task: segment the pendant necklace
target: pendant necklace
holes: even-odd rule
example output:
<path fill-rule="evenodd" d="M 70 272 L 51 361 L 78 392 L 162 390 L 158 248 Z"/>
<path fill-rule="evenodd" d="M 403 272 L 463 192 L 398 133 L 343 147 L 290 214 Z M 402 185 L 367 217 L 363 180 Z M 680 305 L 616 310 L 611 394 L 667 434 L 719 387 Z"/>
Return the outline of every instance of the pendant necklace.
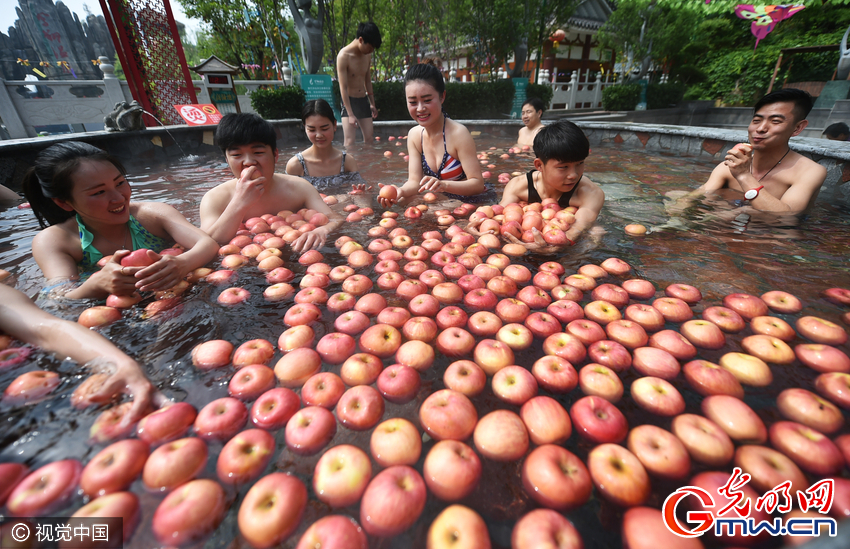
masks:
<path fill-rule="evenodd" d="M 781 157 L 778 162 L 760 178 L 759 178 L 757 182 L 759 183 L 771 173 L 781 162 L 787 155 L 790 151 L 790 147 L 789 147 L 785 154 Z M 753 171 L 752 164 L 751 162 L 750 170 L 750 174 L 753 175 Z"/>

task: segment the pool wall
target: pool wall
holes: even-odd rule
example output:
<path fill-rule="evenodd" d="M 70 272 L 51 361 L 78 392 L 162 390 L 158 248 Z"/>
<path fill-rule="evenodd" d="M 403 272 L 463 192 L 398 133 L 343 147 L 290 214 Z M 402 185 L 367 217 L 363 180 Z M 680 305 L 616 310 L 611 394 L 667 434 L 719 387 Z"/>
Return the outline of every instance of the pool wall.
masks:
<path fill-rule="evenodd" d="M 214 128 L 206 127 L 171 126 L 124 133 L 96 132 L 0 142 L 0 183 L 19 192 L 23 174 L 32 163 L 38 152 L 55 143 L 72 140 L 81 140 L 103 148 L 133 166 L 139 163 L 166 163 L 186 154 L 204 155 L 221 151 L 213 144 Z M 747 138 L 746 131 L 702 127 L 575 120 L 589 138 L 591 145 L 646 151 L 670 156 L 710 158 L 720 161 L 731 147 Z M 819 138 L 797 137 L 790 141 L 794 150 L 818 162 L 828 170 L 827 179 L 817 199 L 850 206 L 850 145 Z M 521 126 L 519 120 L 460 120 L 474 135 L 513 138 Z M 294 145 L 309 145 L 298 119 L 271 121 L 277 132 L 279 149 L 288 150 Z M 375 121 L 375 135 L 385 140 L 390 136 L 406 135 L 413 122 Z M 334 137 L 340 144 L 343 138 L 341 126 Z"/>

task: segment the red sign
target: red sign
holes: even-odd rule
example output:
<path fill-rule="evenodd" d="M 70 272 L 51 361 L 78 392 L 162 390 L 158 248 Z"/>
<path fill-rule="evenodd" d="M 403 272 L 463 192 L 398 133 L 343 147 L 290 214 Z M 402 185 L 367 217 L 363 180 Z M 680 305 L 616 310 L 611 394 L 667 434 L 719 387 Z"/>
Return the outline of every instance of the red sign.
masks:
<path fill-rule="evenodd" d="M 213 104 L 194 104 L 192 105 L 174 105 L 175 108 L 188 125 L 213 125 L 218 124 L 223 116 Z"/>

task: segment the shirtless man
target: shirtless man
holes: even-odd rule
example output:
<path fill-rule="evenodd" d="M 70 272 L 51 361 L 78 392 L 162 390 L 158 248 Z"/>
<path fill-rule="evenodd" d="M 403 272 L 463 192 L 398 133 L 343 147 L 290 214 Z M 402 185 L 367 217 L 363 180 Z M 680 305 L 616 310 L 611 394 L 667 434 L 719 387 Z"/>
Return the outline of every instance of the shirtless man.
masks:
<path fill-rule="evenodd" d="M 526 100 L 522 105 L 521 116 L 522 121 L 525 126 L 519 130 L 517 143 L 521 146 L 533 146 L 535 136 L 543 127 L 541 120 L 545 107 L 543 103 L 539 98 L 534 97 Z"/>
<path fill-rule="evenodd" d="M 337 59 L 337 70 L 343 107 L 341 112 L 344 135 L 344 148 L 349 148 L 354 145 L 356 138 L 356 128 L 359 124 L 366 144 L 371 142 L 373 134 L 372 119 L 377 117 L 378 113 L 376 108 L 371 80 L 371 54 L 381 46 L 382 39 L 378 26 L 371 22 L 359 24 L 355 40 L 340 50 Z"/>
<path fill-rule="evenodd" d="M 306 232 L 291 244 L 293 251 L 300 253 L 323 246 L 330 232 L 341 223 L 342 219 L 330 209 L 313 186 L 302 178 L 275 173 L 275 163 L 278 157 L 275 131 L 271 124 L 254 114 L 243 113 L 239 114 L 229 114 L 222 118 L 216 131 L 215 141 L 225 154 L 228 165 L 235 178 L 208 191 L 203 198 L 200 206 L 201 228 L 222 245 L 234 237 L 244 221 L 270 213 L 275 214 L 283 210 L 296 211 L 302 208 L 309 208 L 326 215 L 331 220 L 328 224 Z"/>
<path fill-rule="evenodd" d="M 814 201 L 826 177 L 826 168 L 790 149 L 789 139 L 800 134 L 809 122 L 805 119 L 814 104 L 808 93 L 792 88 L 787 88 L 766 95 L 755 105 L 753 118 L 748 128 L 749 144 L 740 144 L 732 148 L 727 154 L 724 161 L 714 169 L 708 181 L 698 189 L 684 198 L 690 198 L 728 188 L 743 192 L 748 205 L 754 209 L 767 212 L 795 213 L 805 211 Z"/>

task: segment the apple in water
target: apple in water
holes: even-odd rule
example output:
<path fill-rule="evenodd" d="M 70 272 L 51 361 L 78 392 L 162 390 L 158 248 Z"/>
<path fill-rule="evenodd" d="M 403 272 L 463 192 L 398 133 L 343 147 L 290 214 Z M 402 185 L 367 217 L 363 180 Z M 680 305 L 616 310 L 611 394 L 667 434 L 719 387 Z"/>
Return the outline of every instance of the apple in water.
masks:
<path fill-rule="evenodd" d="M 633 428 L 628 435 L 627 446 L 632 453 L 637 457 L 648 472 L 652 475 L 666 479 L 676 480 L 684 478 L 690 472 L 691 462 L 689 455 L 685 447 L 675 435 L 657 426 L 646 424 Z"/>
<path fill-rule="evenodd" d="M 638 458 L 624 447 L 610 443 L 605 443 L 594 448 L 589 454 L 587 459 L 589 473 L 594 485 L 603 497 L 609 501 L 622 507 L 633 507 L 641 504 L 649 497 L 651 489 L 649 476 Z"/>
<path fill-rule="evenodd" d="M 719 467 L 724 466 L 730 462 L 735 451 L 733 443 L 727 434 L 714 422 L 701 416 L 693 414 L 683 414 L 674 418 L 672 422 L 672 431 L 684 444 L 693 460 L 711 467 Z"/>
<path fill-rule="evenodd" d="M 257 481 L 247 492 L 240 506 L 237 518 L 240 533 L 252 546 L 261 549 L 275 546 L 288 538 L 298 527 L 307 504 L 308 497 L 307 490 L 302 481 L 292 475 L 280 472 L 274 472 Z"/>
<path fill-rule="evenodd" d="M 787 323 L 783 320 L 775 317 L 765 316 L 754 318 L 749 325 L 755 334 L 767 335 L 775 337 L 787 342 L 792 341 L 796 336 L 795 330 Z"/>
<path fill-rule="evenodd" d="M 379 375 L 377 379 L 377 386 L 378 390 L 387 401 L 398 404 L 404 404 L 414 399 L 421 386 L 421 377 L 418 371 L 410 367 L 399 364 L 395 364 L 384 369 Z"/>
<path fill-rule="evenodd" d="M 515 549 L 535 549 L 545 547 L 549 547 L 561 549 L 580 549 L 584 547 L 580 534 L 570 521 L 561 514 L 551 509 L 536 509 L 524 515 L 515 525 L 511 537 L 511 547 Z"/>
<path fill-rule="evenodd" d="M 560 444 L 564 442 L 570 437 L 572 430 L 569 414 L 557 400 L 547 396 L 536 396 L 523 404 L 520 411 L 520 416 L 528 431 L 530 440 L 536 445 L 553 444 Z"/>
<path fill-rule="evenodd" d="M 676 378 L 680 371 L 680 366 L 678 360 L 669 353 L 667 351 L 653 347 L 642 347 L 634 350 L 633 355 L 633 365 L 636 370 L 643 375 L 648 376 L 653 376 L 667 380 L 672 380 Z"/>
<path fill-rule="evenodd" d="M 343 515 L 328 515 L 313 523 L 302 535 L 296 549 L 334 548 L 345 549 L 368 549 L 368 542 L 364 531 L 353 518 Z"/>
<path fill-rule="evenodd" d="M 401 418 L 392 418 L 379 424 L 372 433 L 370 440 L 370 452 L 375 461 L 382 467 L 389 467 L 395 465 L 415 465 L 418 461 L 421 453 L 422 445 L 421 435 L 415 426 L 408 420 Z"/>
<path fill-rule="evenodd" d="M 360 510 L 360 521 L 367 533 L 377 537 L 392 537 L 405 531 L 416 522 L 424 509 L 427 496 L 426 486 L 421 476 L 409 466 L 393 466 L 378 473 L 368 485 L 361 501 Z"/>
<path fill-rule="evenodd" d="M 618 402 L 621 398 L 624 392 L 623 384 L 615 372 L 606 366 L 594 363 L 585 365 L 579 372 L 578 377 L 578 382 L 584 395 L 600 397 L 612 403 Z"/>
<path fill-rule="evenodd" d="M 713 306 L 705 309 L 701 314 L 702 318 L 715 324 L 723 331 L 727 333 L 736 333 L 745 329 L 746 323 L 743 317 L 735 311 L 727 307 Z"/>
<path fill-rule="evenodd" d="M 542 506 L 562 511 L 573 509 L 584 505 L 590 497 L 592 490 L 592 482 L 588 471 L 581 459 L 561 446 L 553 444 L 544 444 L 535 449 L 526 457 L 522 470 L 522 482 L 526 493 Z"/>
<path fill-rule="evenodd" d="M 474 362 L 467 360 L 460 360 L 452 363 L 446 368 L 443 378 L 444 385 L 449 389 L 456 391 L 470 397 L 476 396 L 482 392 L 486 384 L 486 375 L 482 369 Z"/>
<path fill-rule="evenodd" d="M 816 378 L 815 383 L 816 390 L 823 396 L 842 408 L 846 409 L 850 409 L 850 374 L 843 372 L 828 372 L 820 375 Z"/>
<path fill-rule="evenodd" d="M 444 389 L 431 394 L 422 404 L 419 411 L 420 423 L 422 427 L 429 436 L 438 440 L 466 440 L 472 435 L 478 420 L 477 412 L 472 402 L 464 394 L 448 389 Z"/>
<path fill-rule="evenodd" d="M 802 344 L 795 346 L 794 351 L 798 360 L 807 366 L 821 373 L 837 372 L 844 373 L 850 373 L 850 358 L 841 350 L 827 345 L 817 344 Z"/>
<path fill-rule="evenodd" d="M 769 386 L 773 380 L 773 375 L 768 365 L 762 360 L 756 357 L 743 353 L 727 353 L 721 357 L 719 364 L 720 366 L 734 375 L 741 384 L 759 387 Z"/>
<path fill-rule="evenodd" d="M 693 313 L 688 304 L 683 300 L 673 297 L 663 297 L 655 300 L 652 304 L 664 317 L 667 322 L 683 322 L 689 320 L 693 317 Z"/>
<path fill-rule="evenodd" d="M 348 444 L 342 444 L 333 447 L 324 452 L 316 464 L 313 476 L 313 486 L 317 499 L 335 508 L 346 507 L 359 501 L 372 477 L 372 469 L 369 457 L 363 450 Z"/>
<path fill-rule="evenodd" d="M 844 421 L 843 414 L 834 404 L 809 391 L 799 388 L 790 388 L 781 392 L 776 399 L 776 404 L 782 416 L 792 421 L 798 422 L 826 434 L 831 434 L 839 430 L 843 425 Z"/>
<path fill-rule="evenodd" d="M 522 405 L 537 394 L 538 388 L 537 382 L 532 374 L 526 369 L 520 366 L 512 365 L 500 370 L 494 374 L 491 385 L 493 392 L 497 398 L 511 404 L 518 405 Z"/>
<path fill-rule="evenodd" d="M 87 496 L 95 498 L 107 494 L 125 490 L 142 472 L 150 452 L 147 444 L 141 440 L 129 439 L 116 442 L 105 448 L 92 458 L 82 471 L 79 481 L 80 487 Z"/>
<path fill-rule="evenodd" d="M 693 360 L 683 366 L 682 371 L 685 378 L 693 389 L 702 396 L 716 395 L 723 394 L 742 399 L 745 394 L 740 383 L 732 373 L 711 362 L 703 360 Z"/>
<path fill-rule="evenodd" d="M 648 376 L 637 379 L 633 382 L 630 389 L 632 398 L 639 407 L 653 414 L 668 417 L 675 416 L 683 412 L 685 408 L 684 399 L 675 387 L 664 379 Z"/>
<path fill-rule="evenodd" d="M 812 316 L 805 316 L 800 318 L 796 322 L 796 328 L 800 335 L 816 343 L 831 345 L 842 345 L 847 342 L 848 337 L 846 332 L 841 326 L 826 320 Z"/>
<path fill-rule="evenodd" d="M 137 437 L 149 445 L 154 446 L 176 439 L 184 435 L 193 424 L 197 416 L 197 411 L 193 406 L 185 402 L 177 402 L 153 412 L 140 420 L 137 427 Z"/>
<path fill-rule="evenodd" d="M 427 540 L 427 547 L 433 549 L 444 549 L 456 547 L 463 547 L 469 549 L 490 549 L 491 545 L 488 530 L 484 521 L 475 511 L 464 506 L 455 504 L 444 509 L 434 520 L 429 528 Z"/>
<path fill-rule="evenodd" d="M 600 397 L 594 396 L 586 396 L 573 403 L 569 413 L 577 433 L 584 438 L 595 443 L 618 442 L 624 440 L 628 432 L 628 426 L 625 416 L 610 402 Z"/>
<path fill-rule="evenodd" d="M 473 437 L 476 449 L 483 457 L 496 461 L 513 461 L 522 457 L 528 449 L 529 443 L 529 438 L 527 430 L 520 416 L 510 410 L 496 410 L 482 417 L 475 426 Z"/>
<path fill-rule="evenodd" d="M 425 482 L 428 488 L 435 496 L 444 501 L 455 501 L 463 499 L 475 489 L 481 477 L 482 465 L 478 455 L 467 445 L 462 442 L 449 440 L 444 440 L 436 443 L 427 454 L 423 466 L 423 474 Z"/>
<path fill-rule="evenodd" d="M 549 391 L 555 393 L 567 393 L 573 390 L 578 382 L 578 376 L 573 366 L 566 359 L 556 356 L 546 356 L 537 360 L 532 367 L 532 374 L 535 378 L 540 386 Z"/>
<path fill-rule="evenodd" d="M 760 297 L 771 310 L 778 313 L 791 314 L 797 313 L 801 311 L 803 307 L 802 302 L 796 297 L 789 293 L 781 291 L 768 291 Z"/>
<path fill-rule="evenodd" d="M 727 395 L 712 395 L 703 399 L 701 406 L 704 415 L 722 428 L 731 439 L 738 443 L 752 443 L 761 444 L 767 440 L 767 430 L 763 422 L 759 417 L 748 405 L 738 398 Z"/>
<path fill-rule="evenodd" d="M 379 422 L 385 411 L 384 401 L 379 392 L 370 386 L 366 385 L 360 385 L 348 389 L 342 396 L 336 406 L 336 413 L 339 423 L 352 430 L 358 431 L 370 429 Z"/>
<path fill-rule="evenodd" d="M 769 432 L 771 445 L 793 460 L 801 469 L 819 477 L 839 474 L 845 465 L 845 459 L 838 447 L 828 437 L 817 431 L 799 423 L 787 421 L 779 421 L 771 425 Z"/>
<path fill-rule="evenodd" d="M 316 406 L 308 406 L 297 411 L 286 424 L 285 435 L 287 446 L 291 452 L 301 455 L 312 455 L 317 453 L 329 443 L 336 433 L 336 419 L 332 413 L 324 408 Z"/>
<path fill-rule="evenodd" d="M 250 415 L 252 424 L 257 427 L 268 430 L 277 430 L 283 428 L 300 407 L 300 402 L 296 393 L 286 388 L 273 388 L 260 395 L 251 408 Z"/>
<path fill-rule="evenodd" d="M 702 549 L 704 544 L 697 538 L 683 538 L 675 535 L 665 526 L 661 511 L 653 508 L 640 506 L 630 508 L 623 516 L 622 530 L 623 546 L 632 549 Z"/>
<path fill-rule="evenodd" d="M 260 429 L 249 429 L 238 434 L 223 446 L 217 462 L 217 475 L 224 484 L 243 484 L 258 477 L 266 467 L 273 456 L 275 448 L 274 437 L 264 430 Z"/>
<path fill-rule="evenodd" d="M 248 413 L 247 409 L 241 401 L 231 397 L 224 397 L 211 402 L 201 409 L 194 422 L 194 429 L 198 436 L 206 440 L 212 440 L 227 441 L 243 428 L 247 421 Z"/>
<path fill-rule="evenodd" d="M 680 325 L 680 333 L 686 337 L 694 346 L 705 349 L 714 350 L 720 349 L 725 345 L 726 341 L 725 336 L 719 327 L 710 321 L 704 320 L 689 320 Z"/>
<path fill-rule="evenodd" d="M 760 493 L 770 490 L 787 480 L 792 482 L 790 493 L 794 494 L 799 490 L 804 490 L 810 485 L 805 476 L 799 468 L 792 460 L 780 452 L 769 447 L 758 445 L 743 445 L 736 450 L 734 458 L 734 466 L 740 467 L 743 472 L 751 475 L 751 486 Z"/>
<path fill-rule="evenodd" d="M 767 335 L 753 335 L 744 338 L 741 342 L 744 351 L 767 362 L 777 364 L 791 364 L 795 359 L 795 355 L 793 351 L 785 342 L 778 338 Z"/>
<path fill-rule="evenodd" d="M 218 483 L 208 479 L 192 480 L 172 492 L 160 503 L 154 514 L 151 527 L 154 534 L 159 542 L 164 545 L 185 545 L 202 539 L 215 529 L 222 520 L 227 507 L 224 491 Z"/>
<path fill-rule="evenodd" d="M 741 293 L 735 293 L 723 297 L 723 305 L 728 308 L 736 312 L 746 320 L 750 320 L 758 316 L 766 316 L 768 312 L 768 308 L 764 301 L 760 298 L 752 295 Z"/>

